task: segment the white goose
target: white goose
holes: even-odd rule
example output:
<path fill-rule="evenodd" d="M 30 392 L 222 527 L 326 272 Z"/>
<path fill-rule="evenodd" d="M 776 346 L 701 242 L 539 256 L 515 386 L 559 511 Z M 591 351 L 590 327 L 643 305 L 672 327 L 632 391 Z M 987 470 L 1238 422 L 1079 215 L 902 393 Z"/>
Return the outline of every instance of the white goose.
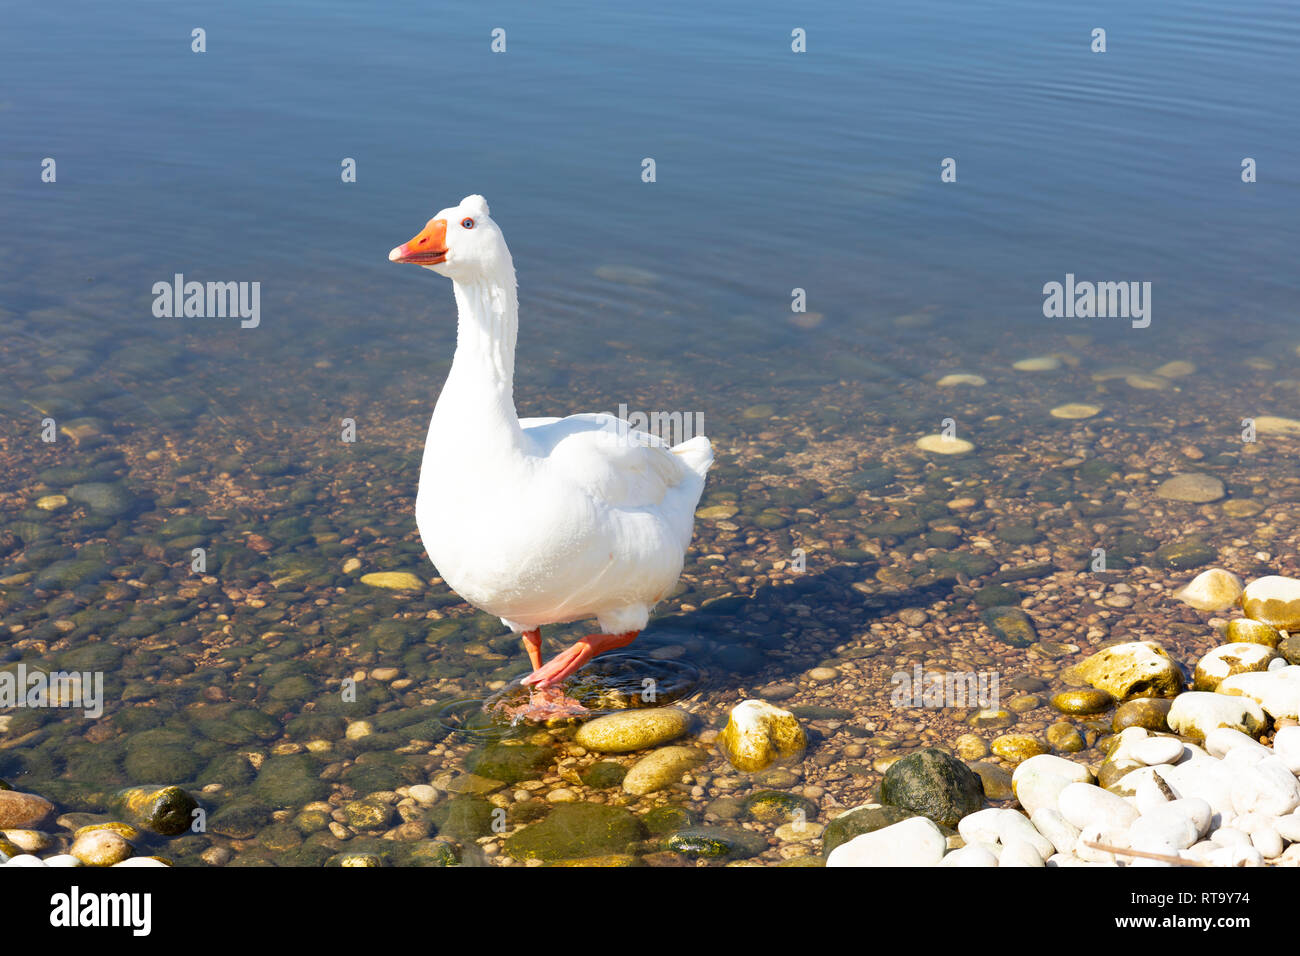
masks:
<path fill-rule="evenodd" d="M 516 277 L 511 255 L 483 197 L 474 195 L 437 214 L 416 237 L 389 252 L 390 261 L 417 264 L 452 279 L 458 311 L 457 345 L 451 370 L 437 402 L 426 439 L 416 505 L 417 523 L 425 550 L 448 585 L 469 603 L 497 617 L 522 638 L 534 671 L 524 682 L 542 690 L 561 682 L 599 653 L 628 645 L 646 625 L 651 608 L 668 594 L 678 579 L 693 532 L 694 515 L 713 456 L 709 439 L 699 435 L 674 447 L 606 413 L 519 420 L 513 398 L 517 313 Z M 601 632 L 587 636 L 542 665 L 540 626 L 595 617 Z"/>

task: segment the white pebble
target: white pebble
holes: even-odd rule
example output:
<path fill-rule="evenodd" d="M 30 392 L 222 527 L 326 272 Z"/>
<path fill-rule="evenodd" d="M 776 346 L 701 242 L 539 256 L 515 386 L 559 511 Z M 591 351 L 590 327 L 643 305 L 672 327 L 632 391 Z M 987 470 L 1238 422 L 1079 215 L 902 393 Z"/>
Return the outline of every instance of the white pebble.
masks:
<path fill-rule="evenodd" d="M 1282 837 L 1273 828 L 1260 828 L 1251 832 L 1250 837 L 1253 847 L 1266 859 L 1271 859 L 1281 856 L 1284 848 Z"/>
<path fill-rule="evenodd" d="M 44 859 L 45 866 L 52 867 L 77 867 L 82 865 L 80 860 L 70 854 L 58 854 Z"/>
<path fill-rule="evenodd" d="M 1082 828 L 1074 849 L 1074 855 L 1087 862 L 1114 863 L 1116 858 L 1112 852 L 1095 848 L 1092 844 L 1097 844 L 1117 849 L 1126 849 L 1128 845 L 1126 830 L 1111 830 L 1099 824 L 1091 824 Z"/>
<path fill-rule="evenodd" d="M 3 865 L 10 867 L 42 867 L 46 866 L 45 862 L 33 855 L 29 854 L 20 854 L 9 858 Z"/>
<path fill-rule="evenodd" d="M 1300 843 L 1300 812 L 1277 818 L 1273 828 L 1286 841 L 1292 843 Z"/>
<path fill-rule="evenodd" d="M 1300 774 L 1300 726 L 1288 726 L 1277 730 L 1273 742 L 1273 749 L 1275 754 L 1288 768 L 1293 774 Z"/>
<path fill-rule="evenodd" d="M 1171 803 L 1162 808 L 1157 808 L 1139 817 L 1128 830 L 1133 848 L 1146 849 L 1148 844 L 1166 844 L 1175 851 L 1188 848 L 1197 842 L 1199 834 L 1195 825 L 1181 809 Z M 1150 852 L 1165 852 L 1159 849 Z"/>
<path fill-rule="evenodd" d="M 1210 865 L 1218 867 L 1230 867 L 1263 866 L 1263 859 L 1260 853 L 1250 844 L 1235 844 L 1230 846 L 1224 846 L 1210 853 L 1206 860 Z"/>
<path fill-rule="evenodd" d="M 1288 814 L 1300 805 L 1300 783 L 1282 760 L 1275 757 L 1267 757 L 1253 766 L 1236 768 L 1231 789 L 1232 803 L 1238 813 L 1259 812 L 1277 816 Z"/>
<path fill-rule="evenodd" d="M 1030 823 L 1049 840 L 1060 854 L 1071 854 L 1080 834 L 1079 829 L 1064 819 L 1058 810 L 1050 807 L 1042 807 L 1034 812 Z"/>
<path fill-rule="evenodd" d="M 996 820 L 999 840 L 1004 847 L 1017 840 L 1027 842 L 1033 847 L 1041 862 L 1053 854 L 1056 848 L 1050 840 L 1040 833 L 1027 817 L 1017 811 L 1008 809 Z"/>
<path fill-rule="evenodd" d="M 1267 753 L 1267 749 L 1248 735 L 1234 728 L 1222 727 L 1210 731 L 1205 737 L 1205 748 L 1209 754 L 1217 758 L 1222 758 L 1233 749 L 1240 748 L 1254 749 Z"/>
<path fill-rule="evenodd" d="M 997 822 L 1000 816 L 1007 811 L 1001 808 L 987 808 L 970 814 L 962 818 L 958 824 L 958 832 L 967 844 L 971 844 L 979 842 L 996 843 L 999 839 Z"/>
<path fill-rule="evenodd" d="M 1148 766 L 1163 764 L 1173 764 L 1183 756 L 1183 745 L 1181 741 L 1171 737 L 1149 737 L 1133 743 L 1128 748 L 1128 755 L 1134 759 Z"/>
<path fill-rule="evenodd" d="M 1028 867 L 1036 868 L 1044 866 L 1044 859 L 1034 845 L 1026 840 L 1012 837 L 1003 841 L 1003 851 L 999 858 L 998 865 L 1002 867 Z"/>
<path fill-rule="evenodd" d="M 1251 844 L 1249 835 L 1233 827 L 1225 826 L 1219 828 L 1211 835 L 1210 840 L 1222 847 L 1237 846 L 1247 846 Z"/>
<path fill-rule="evenodd" d="M 826 867 L 923 866 L 936 866 L 945 854 L 947 843 L 942 831 L 926 817 L 914 817 L 881 829 L 860 835 L 834 849 L 826 861 Z"/>
<path fill-rule="evenodd" d="M 983 846 L 966 846 L 947 854 L 938 865 L 945 867 L 996 867 L 999 859 Z"/>
<path fill-rule="evenodd" d="M 1063 789 L 1058 799 L 1058 808 L 1065 819 L 1082 830 L 1092 825 L 1123 830 L 1139 816 L 1137 810 L 1122 798 L 1094 785 L 1085 783 L 1072 783 Z"/>

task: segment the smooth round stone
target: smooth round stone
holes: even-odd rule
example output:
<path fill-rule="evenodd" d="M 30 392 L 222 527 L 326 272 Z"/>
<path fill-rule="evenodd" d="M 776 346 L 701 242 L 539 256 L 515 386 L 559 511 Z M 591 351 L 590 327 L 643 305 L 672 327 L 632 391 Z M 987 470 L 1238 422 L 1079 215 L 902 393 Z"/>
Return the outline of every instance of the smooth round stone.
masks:
<path fill-rule="evenodd" d="M 1038 696 L 1030 694 L 1023 694 L 1012 697 L 1007 703 L 1007 709 L 1016 714 L 1023 714 L 1036 709 L 1041 706 L 1043 702 Z"/>
<path fill-rule="evenodd" d="M 1036 830 L 1049 840 L 1058 853 L 1067 854 L 1071 853 L 1078 840 L 1080 829 L 1067 821 L 1055 807 L 1040 807 L 1032 816 L 1030 821 Z"/>
<path fill-rule="evenodd" d="M 1126 749 L 1128 757 L 1148 766 L 1174 763 L 1182 756 L 1184 747 L 1181 741 L 1171 737 L 1148 737 L 1128 745 Z"/>
<path fill-rule="evenodd" d="M 16 790 L 0 790 L 0 830 L 9 829 L 24 829 L 35 828 L 55 813 L 54 805 L 42 797 Z"/>
<path fill-rule="evenodd" d="M 1170 381 L 1162 376 L 1138 373 L 1125 376 L 1124 380 L 1126 384 L 1133 388 L 1141 390 L 1163 390 L 1169 387 Z"/>
<path fill-rule="evenodd" d="M 945 855 L 938 865 L 944 867 L 955 867 L 959 868 L 972 867 L 998 867 L 998 857 L 985 847 L 968 845 Z"/>
<path fill-rule="evenodd" d="M 925 867 L 937 865 L 945 854 L 947 842 L 942 832 L 934 822 L 923 816 L 917 816 L 875 831 L 860 835 L 832 850 L 826 861 L 826 867 Z"/>
<path fill-rule="evenodd" d="M 1128 845 L 1135 849 L 1141 849 L 1156 844 L 1164 844 L 1176 851 L 1190 847 L 1199 837 L 1196 828 L 1183 812 L 1171 805 L 1166 808 L 1158 808 L 1137 818 L 1128 829 Z"/>
<path fill-rule="evenodd" d="M 166 867 L 168 864 L 157 858 L 145 856 L 146 857 L 133 857 L 112 865 L 116 867 L 138 868 L 143 867 Z"/>
<path fill-rule="evenodd" d="M 1223 632 L 1226 641 L 1230 643 L 1253 643 L 1277 649 L 1282 640 L 1282 635 L 1277 629 L 1267 624 L 1246 618 L 1235 618 L 1226 624 Z"/>
<path fill-rule="evenodd" d="M 696 517 L 705 520 L 724 520 L 732 518 L 737 514 L 739 510 L 736 506 L 731 505 L 722 504 L 701 508 L 696 511 Z"/>
<path fill-rule="evenodd" d="M 1075 689 L 1065 691 L 1052 696 L 1051 705 L 1061 713 L 1079 716 L 1092 715 L 1102 713 L 1114 706 L 1114 697 L 1105 690 L 1093 689 Z"/>
<path fill-rule="evenodd" d="M 1208 503 L 1221 499 L 1226 492 L 1222 481 L 1210 475 L 1199 473 L 1189 473 L 1175 476 L 1161 483 L 1155 491 L 1159 497 L 1169 500 L 1192 503 Z"/>
<path fill-rule="evenodd" d="M 1040 868 L 1044 866 L 1045 859 L 1031 843 L 1025 840 L 1013 838 L 1005 841 L 998 862 L 999 867 L 1006 868 L 1018 867 L 1023 868 Z"/>
<path fill-rule="evenodd" d="M 1273 742 L 1273 750 L 1276 755 L 1294 773 L 1300 775 L 1300 726 L 1288 726 L 1277 729 Z"/>
<path fill-rule="evenodd" d="M 71 854 L 57 854 L 53 856 L 45 858 L 43 862 L 48 867 L 65 868 L 78 867 L 82 865 L 81 861 Z"/>
<path fill-rule="evenodd" d="M 686 711 L 673 707 L 661 707 L 627 710 L 602 716 L 583 724 L 574 736 L 575 743 L 589 750 L 604 753 L 621 753 L 654 747 L 673 740 L 685 734 L 690 727 L 691 717 Z"/>
<path fill-rule="evenodd" d="M 1087 767 L 1054 755 L 1044 754 L 1027 759 L 1018 765 L 1012 777 L 1013 791 L 1021 806 L 1031 815 L 1041 807 L 1056 807 L 1058 797 L 1065 787 L 1075 782 L 1087 782 L 1095 779 Z"/>
<path fill-rule="evenodd" d="M 840 671 L 832 667 L 817 667 L 807 671 L 807 678 L 815 682 L 823 682 L 833 680 L 840 676 Z"/>
<path fill-rule="evenodd" d="M 133 853 L 130 845 L 121 835 L 111 830 L 99 829 L 87 832 L 76 838 L 70 850 L 71 854 L 87 866 L 111 866 L 128 858 Z"/>
<path fill-rule="evenodd" d="M 50 848 L 53 844 L 51 837 L 39 831 L 22 829 L 4 830 L 2 836 L 16 847 L 27 853 L 38 853 Z"/>
<path fill-rule="evenodd" d="M 1027 371 L 1032 372 L 1056 370 L 1061 367 L 1061 360 L 1054 356 L 1041 356 L 1023 359 L 1013 363 L 1013 368 L 1019 371 Z"/>
<path fill-rule="evenodd" d="M 37 499 L 35 503 L 36 508 L 46 511 L 55 511 L 67 506 L 69 502 L 68 498 L 61 494 L 45 495 Z"/>
<path fill-rule="evenodd" d="M 1067 753 L 1077 753 L 1087 748 L 1086 740 L 1076 727 L 1068 722 L 1062 721 L 1048 727 L 1046 733 L 1047 741 L 1055 751 Z"/>
<path fill-rule="evenodd" d="M 1197 366 L 1192 363 L 1187 361 L 1176 360 L 1167 363 L 1154 370 L 1153 374 L 1165 378 L 1174 378 L 1185 377 L 1195 373 Z"/>
<path fill-rule="evenodd" d="M 391 590 L 420 590 L 424 588 L 424 582 L 412 573 L 406 572 L 377 572 L 363 575 L 360 579 L 363 584 L 374 587 Z"/>
<path fill-rule="evenodd" d="M 1211 759 L 1193 759 L 1159 771 L 1162 777 L 1180 799 L 1198 798 L 1206 802 L 1222 822 L 1235 815 L 1231 797 L 1231 789 L 1235 770 L 1222 761 Z"/>
<path fill-rule="evenodd" d="M 1011 763 L 1017 764 L 1031 757 L 1048 753 L 1051 748 L 1043 741 L 1030 735 L 1022 734 L 1007 734 L 995 738 L 990 745 L 994 754 Z"/>
<path fill-rule="evenodd" d="M 1093 417 L 1100 413 L 1101 407 L 1083 403 L 1067 403 L 1051 409 L 1050 414 L 1054 417 L 1067 420 L 1079 420 Z"/>
<path fill-rule="evenodd" d="M 1215 691 L 1223 680 L 1235 674 L 1266 671 L 1271 661 L 1281 658 L 1274 649 L 1262 644 L 1237 642 L 1219 646 L 1206 653 L 1196 665 L 1193 678 L 1193 688 L 1198 691 Z"/>
<path fill-rule="evenodd" d="M 30 854 L 23 854 L 11 857 L 2 864 L 8 867 L 45 867 L 47 864 L 39 858 Z"/>
<path fill-rule="evenodd" d="M 988 743 L 980 736 L 968 733 L 958 736 L 954 743 L 954 747 L 959 757 L 967 762 L 978 760 L 988 756 L 990 752 Z"/>
<path fill-rule="evenodd" d="M 1012 785 L 1012 776 L 1004 769 L 997 765 L 983 761 L 976 761 L 969 764 L 971 770 L 977 774 L 980 778 L 986 798 L 990 800 L 1005 800 L 1014 798 L 1015 794 Z"/>
<path fill-rule="evenodd" d="M 1007 710 L 997 709 L 983 709 L 970 717 L 967 722 L 971 726 L 977 729 L 1001 729 L 1009 726 L 1015 722 L 1015 716 Z"/>
<path fill-rule="evenodd" d="M 1168 724 L 1173 731 L 1197 741 L 1203 741 L 1209 732 L 1220 727 L 1230 727 L 1252 736 L 1258 736 L 1266 724 L 1265 714 L 1257 702 L 1247 697 L 1234 697 L 1219 693 L 1199 692 L 1182 693 L 1174 701 L 1168 715 Z"/>
<path fill-rule="evenodd" d="M 1236 518 L 1253 517 L 1262 513 L 1265 509 L 1265 505 L 1259 502 L 1248 499 L 1230 499 L 1222 504 L 1223 513 L 1229 517 Z"/>
<path fill-rule="evenodd" d="M 975 446 L 967 440 L 942 434 L 931 434 L 918 439 L 915 444 L 917 448 L 923 451 L 945 455 L 954 455 L 967 453 L 973 450 Z"/>
<path fill-rule="evenodd" d="M 1274 829 L 1262 828 L 1251 832 L 1250 836 L 1253 847 L 1266 859 L 1274 859 L 1282 854 L 1284 847 L 1282 838 Z"/>
<path fill-rule="evenodd" d="M 1082 830 L 1090 826 L 1098 826 L 1113 830 L 1126 829 L 1138 816 L 1137 810 L 1122 798 L 1092 784 L 1079 782 L 1067 785 L 1059 794 L 1057 808 L 1066 820 Z"/>
<path fill-rule="evenodd" d="M 1245 588 L 1241 597 L 1242 608 L 1247 617 L 1279 629 L 1291 631 L 1300 629 L 1300 580 L 1273 575 L 1251 581 Z"/>
<path fill-rule="evenodd" d="M 1201 573 L 1185 586 L 1174 593 L 1174 597 L 1198 611 L 1217 612 L 1224 611 L 1235 606 L 1243 591 L 1243 583 L 1237 575 L 1219 568 L 1211 568 Z"/>
<path fill-rule="evenodd" d="M 962 373 L 953 373 L 943 376 L 936 384 L 940 387 L 953 387 L 962 385 L 966 385 L 978 387 L 984 386 L 988 383 L 985 378 L 979 375 Z"/>
<path fill-rule="evenodd" d="M 1300 435 L 1300 420 L 1276 416 L 1259 416 L 1254 419 L 1256 434 L 1275 435 Z"/>
<path fill-rule="evenodd" d="M 1244 747 L 1266 756 L 1270 753 L 1269 749 L 1251 737 L 1237 730 L 1225 727 L 1212 730 L 1205 737 L 1204 748 L 1211 756 L 1222 759 L 1230 752 L 1235 749 Z M 1277 746 L 1276 738 L 1273 746 Z"/>
<path fill-rule="evenodd" d="M 1257 813 L 1278 817 L 1289 814 L 1300 806 L 1300 782 L 1281 760 L 1271 756 L 1251 766 L 1234 768 L 1231 795 L 1233 806 L 1239 814 Z"/>
<path fill-rule="evenodd" d="M 1217 690 L 1217 695 L 1228 695 L 1237 700 L 1244 698 L 1254 703 L 1275 719 L 1286 718 L 1294 720 L 1300 719 L 1300 666 L 1291 665 L 1275 666 L 1279 662 L 1274 661 L 1267 672 L 1248 672 L 1231 675 L 1221 681 Z"/>
<path fill-rule="evenodd" d="M 1167 716 L 1173 701 L 1167 698 L 1151 698 L 1145 697 L 1134 699 L 1120 705 L 1112 719 L 1112 730 L 1117 734 L 1129 727 L 1137 727 L 1152 731 L 1168 731 Z"/>
<path fill-rule="evenodd" d="M 786 823 L 776 828 L 774 835 L 781 841 L 794 843 L 815 840 L 820 838 L 824 830 L 824 824 L 809 821 L 797 821 Z"/>
<path fill-rule="evenodd" d="M 1293 813 L 1275 819 L 1274 830 L 1285 840 L 1290 843 L 1300 843 L 1300 813 Z"/>
<path fill-rule="evenodd" d="M 644 757 L 631 767 L 623 780 L 622 787 L 626 793 L 639 796 L 651 793 L 676 783 L 687 772 L 702 763 L 706 758 L 702 752 L 695 748 L 683 746 L 670 746 L 659 749 Z"/>
<path fill-rule="evenodd" d="M 1009 812 L 1004 808 L 985 808 L 966 815 L 958 822 L 957 829 L 964 842 L 969 845 L 979 843 L 993 844 L 999 842 L 999 821 L 1003 814 Z"/>

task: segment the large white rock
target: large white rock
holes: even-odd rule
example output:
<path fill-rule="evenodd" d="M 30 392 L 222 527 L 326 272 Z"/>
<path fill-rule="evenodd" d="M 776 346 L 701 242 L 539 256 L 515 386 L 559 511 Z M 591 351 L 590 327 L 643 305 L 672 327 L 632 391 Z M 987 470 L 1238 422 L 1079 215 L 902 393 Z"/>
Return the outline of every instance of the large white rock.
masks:
<path fill-rule="evenodd" d="M 1178 733 L 1201 741 L 1211 731 L 1220 727 L 1228 727 L 1256 737 L 1265 727 L 1265 716 L 1259 704 L 1248 697 L 1229 697 L 1222 689 L 1229 682 L 1246 677 L 1267 677 L 1267 674 L 1243 674 L 1223 680 L 1219 693 L 1203 692 L 1186 692 L 1175 698 L 1167 718 L 1168 726 Z"/>
<path fill-rule="evenodd" d="M 1201 573 L 1185 586 L 1174 593 L 1174 597 L 1197 610 L 1211 612 L 1223 611 L 1235 606 L 1243 590 L 1242 580 L 1234 574 L 1223 569 L 1213 568 Z"/>
<path fill-rule="evenodd" d="M 1065 820 L 1058 810 L 1053 807 L 1041 807 L 1031 816 L 1031 824 L 1051 842 L 1059 854 L 1071 854 L 1078 840 L 1080 830 Z"/>
<path fill-rule="evenodd" d="M 996 843 L 1000 840 L 997 821 L 1004 813 L 1009 812 L 1003 808 L 987 808 L 967 815 L 960 820 L 957 828 L 959 834 L 967 845 L 980 842 L 991 843 Z"/>
<path fill-rule="evenodd" d="M 1116 855 L 1109 850 L 1098 849 L 1097 846 L 1109 847 L 1117 850 L 1128 849 L 1128 837 L 1126 829 L 1111 829 L 1095 823 L 1082 828 L 1074 849 L 1074 855 L 1087 862 L 1102 863 L 1116 863 Z"/>
<path fill-rule="evenodd" d="M 1233 805 L 1238 814 L 1259 813 L 1277 817 L 1292 813 L 1300 804 L 1300 782 L 1278 757 L 1269 757 L 1251 766 L 1234 768 L 1231 795 Z"/>
<path fill-rule="evenodd" d="M 1153 847 L 1158 844 L 1168 845 L 1174 852 L 1191 847 L 1198 839 L 1200 835 L 1195 825 L 1188 816 L 1174 804 L 1168 804 L 1163 808 L 1158 808 L 1140 816 L 1129 828 L 1130 845 L 1136 849 L 1145 849 L 1149 852 L 1167 852 Z"/>
<path fill-rule="evenodd" d="M 1221 847 L 1209 853 L 1206 860 L 1211 866 L 1220 867 L 1251 867 L 1264 865 L 1263 857 L 1251 844 Z"/>
<path fill-rule="evenodd" d="M 1243 673 L 1227 677 L 1219 685 L 1216 692 L 1220 695 L 1238 696 L 1255 701 L 1266 712 L 1274 718 L 1300 719 L 1300 665 L 1290 665 L 1265 672 Z"/>
<path fill-rule="evenodd" d="M 1083 830 L 1096 825 L 1111 830 L 1125 830 L 1138 816 L 1138 811 L 1123 798 L 1094 785 L 1086 783 L 1072 783 L 1062 790 L 1058 799 L 1058 808 L 1062 816 L 1073 825 Z"/>
<path fill-rule="evenodd" d="M 1236 814 L 1231 795 L 1233 770 L 1221 761 L 1208 758 L 1201 760 L 1193 760 L 1162 771 L 1164 779 L 1179 798 L 1200 798 L 1208 804 L 1212 812 L 1211 827 L 1216 826 Z"/>
<path fill-rule="evenodd" d="M 1275 829 L 1269 828 L 1260 828 L 1251 832 L 1250 836 L 1254 848 L 1266 859 L 1272 859 L 1282 855 L 1284 848 L 1284 844 L 1282 839 Z"/>
<path fill-rule="evenodd" d="M 1074 782 L 1089 782 L 1095 779 L 1087 767 L 1053 755 L 1044 754 L 1031 757 L 1018 765 L 1012 775 L 1012 786 L 1017 799 L 1026 812 L 1031 815 L 1042 807 L 1056 808 L 1058 796 L 1067 785 Z"/>
<path fill-rule="evenodd" d="M 1023 841 L 1029 843 L 1034 849 L 1041 861 L 1051 856 L 1056 850 L 1054 844 L 1039 831 L 1026 816 L 1017 811 L 1008 809 L 998 818 L 997 825 L 999 840 L 1005 848 L 1015 841 Z"/>
<path fill-rule="evenodd" d="M 1246 734 L 1232 728 L 1223 727 L 1212 730 L 1205 738 L 1205 748 L 1213 757 L 1222 758 L 1233 749 L 1240 748 L 1259 751 L 1267 755 L 1268 749 Z"/>
<path fill-rule="evenodd" d="M 1287 726 L 1278 729 L 1275 733 L 1273 741 L 1273 750 L 1276 756 L 1284 762 L 1293 773 L 1300 774 L 1300 726 Z"/>
<path fill-rule="evenodd" d="M 1198 691 L 1214 691 L 1225 678 L 1239 673 L 1267 671 L 1271 662 L 1280 658 L 1277 651 L 1267 645 L 1245 642 L 1237 642 L 1217 646 L 1205 654 L 1197 663 L 1193 677 L 1193 688 Z"/>
<path fill-rule="evenodd" d="M 869 833 L 862 834 L 836 847 L 827 858 L 826 867 L 926 867 L 938 865 L 946 852 L 946 839 L 936 824 L 927 818 L 917 816 Z"/>
<path fill-rule="evenodd" d="M 998 867 L 998 858 L 984 846 L 979 845 L 967 846 L 951 852 L 944 856 L 938 865 L 944 867 Z"/>
<path fill-rule="evenodd" d="M 1300 843 L 1300 813 L 1294 813 L 1277 818 L 1274 825 L 1274 830 L 1286 841 L 1290 843 Z"/>
<path fill-rule="evenodd" d="M 1246 616 L 1254 620 L 1261 621 L 1279 629 L 1300 630 L 1300 580 L 1279 576 L 1266 576 L 1250 582 L 1245 588 L 1241 596 L 1241 605 Z"/>

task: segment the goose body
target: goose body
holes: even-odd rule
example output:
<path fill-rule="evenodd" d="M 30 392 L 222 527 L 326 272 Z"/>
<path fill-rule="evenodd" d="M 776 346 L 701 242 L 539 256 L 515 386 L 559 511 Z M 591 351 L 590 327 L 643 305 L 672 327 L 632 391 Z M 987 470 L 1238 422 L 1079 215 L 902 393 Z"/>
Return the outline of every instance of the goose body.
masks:
<path fill-rule="evenodd" d="M 416 262 L 453 279 L 458 311 L 457 347 L 451 370 L 431 418 L 421 468 L 415 513 L 422 543 L 440 575 L 458 595 L 524 636 L 541 687 L 562 679 L 600 650 L 623 645 L 646 625 L 651 609 L 671 591 L 680 574 L 693 531 L 694 515 L 713 457 L 709 440 L 701 435 L 674 446 L 609 414 L 579 414 L 561 418 L 518 419 L 512 397 L 517 317 L 515 273 L 509 251 L 481 196 L 472 196 L 435 216 L 420 235 L 389 253 L 392 261 Z M 540 626 L 594 618 L 601 632 L 591 638 L 620 638 L 578 648 L 549 673 L 540 666 Z M 536 637 L 537 656 L 528 641 Z"/>

